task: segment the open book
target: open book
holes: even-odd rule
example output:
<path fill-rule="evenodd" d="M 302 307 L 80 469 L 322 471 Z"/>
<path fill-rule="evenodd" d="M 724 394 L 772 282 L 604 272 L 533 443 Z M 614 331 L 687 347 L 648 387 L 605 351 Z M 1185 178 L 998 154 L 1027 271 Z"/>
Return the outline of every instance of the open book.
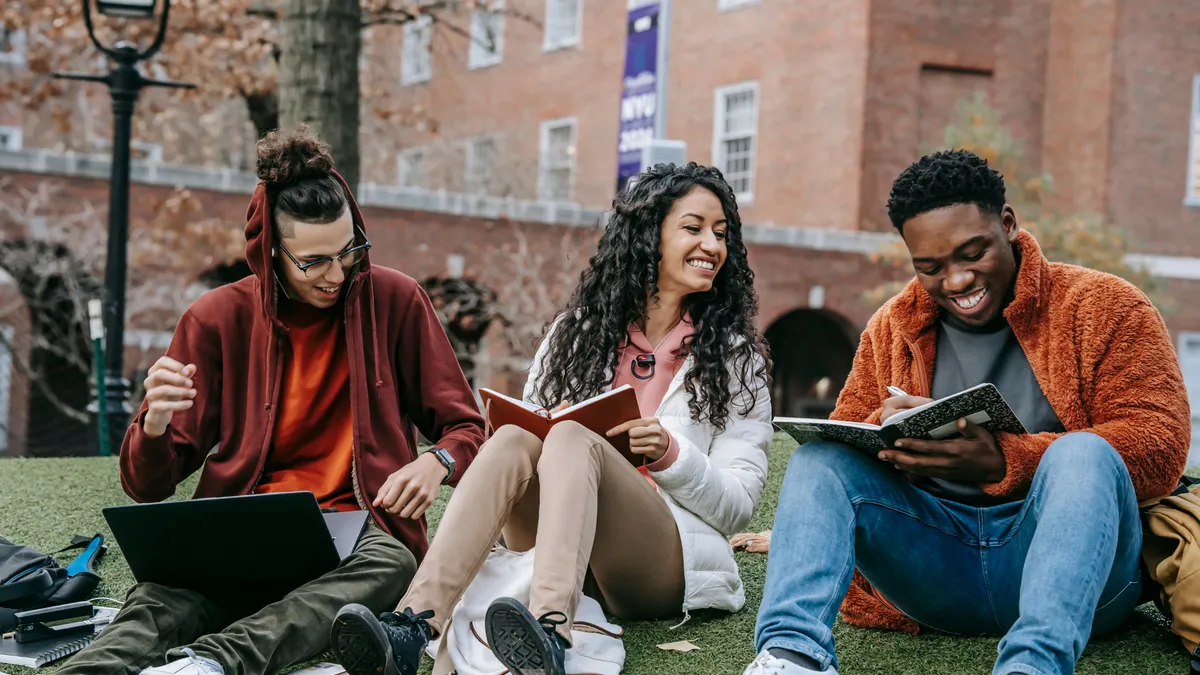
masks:
<path fill-rule="evenodd" d="M 1006 432 L 1024 435 L 1027 431 L 994 385 L 985 383 L 941 399 L 893 415 L 883 425 L 818 419 L 776 417 L 773 421 L 776 428 L 787 433 L 801 445 L 816 440 L 836 441 L 873 453 L 893 446 L 896 440 L 907 438 L 929 440 L 941 440 L 959 435 L 956 420 L 963 418 L 986 429 L 992 433 Z"/>
<path fill-rule="evenodd" d="M 577 422 L 606 439 L 636 467 L 642 465 L 644 457 L 630 452 L 628 433 L 609 438 L 605 436 L 607 431 L 621 424 L 641 417 L 635 391 L 628 385 L 623 385 L 557 412 L 484 388 L 479 389 L 487 421 L 492 429 L 511 424 L 526 430 L 544 440 L 552 427 L 559 422 L 568 420 Z"/>

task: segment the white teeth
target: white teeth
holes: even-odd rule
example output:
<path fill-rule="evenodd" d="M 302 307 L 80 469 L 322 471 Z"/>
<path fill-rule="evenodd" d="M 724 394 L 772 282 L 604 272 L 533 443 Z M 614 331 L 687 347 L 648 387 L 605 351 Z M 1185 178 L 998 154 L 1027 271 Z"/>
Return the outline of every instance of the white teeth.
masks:
<path fill-rule="evenodd" d="M 710 270 L 714 270 L 715 266 L 713 262 L 694 259 L 692 260 L 688 260 L 687 263 L 691 266 Z"/>
<path fill-rule="evenodd" d="M 969 296 L 954 298 L 953 300 L 957 306 L 965 310 L 972 309 L 977 306 L 986 294 L 986 289 L 983 289 Z"/>

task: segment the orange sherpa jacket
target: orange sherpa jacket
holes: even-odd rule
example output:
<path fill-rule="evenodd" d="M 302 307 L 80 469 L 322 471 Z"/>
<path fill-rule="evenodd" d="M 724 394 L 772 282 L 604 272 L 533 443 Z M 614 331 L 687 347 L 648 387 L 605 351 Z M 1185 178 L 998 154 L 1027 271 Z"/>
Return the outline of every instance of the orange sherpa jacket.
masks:
<path fill-rule="evenodd" d="M 1113 445 L 1128 466 L 1139 501 L 1170 493 L 1184 471 L 1190 440 L 1190 409 L 1176 354 L 1161 316 L 1142 292 L 1116 276 L 1080 267 L 1047 261 L 1032 234 L 1021 230 L 1015 243 L 1019 267 L 1012 301 L 1004 313 L 1046 397 L 1066 430 L 1095 432 Z M 915 279 L 874 314 L 861 337 L 850 374 L 831 417 L 839 420 L 878 423 L 888 384 L 917 395 L 929 397 L 936 349 L 936 325 L 941 309 Z M 988 494 L 1020 497 L 1027 492 L 1042 454 L 1060 434 L 1045 433 L 1026 435 L 1000 434 L 997 439 L 1007 462 L 1007 474 L 1001 482 L 980 485 Z M 917 625 L 894 608 L 857 571 L 841 609 L 844 620 L 852 625 L 918 632 Z"/>

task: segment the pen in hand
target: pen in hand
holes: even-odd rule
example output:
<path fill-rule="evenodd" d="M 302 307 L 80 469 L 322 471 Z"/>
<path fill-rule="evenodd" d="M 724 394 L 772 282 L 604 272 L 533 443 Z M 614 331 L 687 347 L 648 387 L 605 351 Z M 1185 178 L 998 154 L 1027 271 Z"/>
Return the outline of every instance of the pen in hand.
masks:
<path fill-rule="evenodd" d="M 908 396 L 908 394 L 902 389 L 898 387 L 889 385 L 886 389 L 891 394 L 894 396 Z"/>

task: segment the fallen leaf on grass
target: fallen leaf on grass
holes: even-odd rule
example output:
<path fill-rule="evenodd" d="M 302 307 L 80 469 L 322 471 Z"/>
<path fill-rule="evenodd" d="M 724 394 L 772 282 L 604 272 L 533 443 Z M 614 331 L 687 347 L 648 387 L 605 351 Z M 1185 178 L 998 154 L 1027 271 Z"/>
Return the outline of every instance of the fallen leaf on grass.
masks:
<path fill-rule="evenodd" d="M 771 538 L 771 531 L 767 530 L 759 533 L 745 532 L 736 534 L 731 538 L 730 542 L 733 549 L 757 553 L 766 553 L 769 551 Z"/>
<path fill-rule="evenodd" d="M 701 649 L 699 647 L 690 641 L 680 641 L 678 642 L 666 643 L 658 645 L 658 648 L 665 651 L 688 652 Z"/>

